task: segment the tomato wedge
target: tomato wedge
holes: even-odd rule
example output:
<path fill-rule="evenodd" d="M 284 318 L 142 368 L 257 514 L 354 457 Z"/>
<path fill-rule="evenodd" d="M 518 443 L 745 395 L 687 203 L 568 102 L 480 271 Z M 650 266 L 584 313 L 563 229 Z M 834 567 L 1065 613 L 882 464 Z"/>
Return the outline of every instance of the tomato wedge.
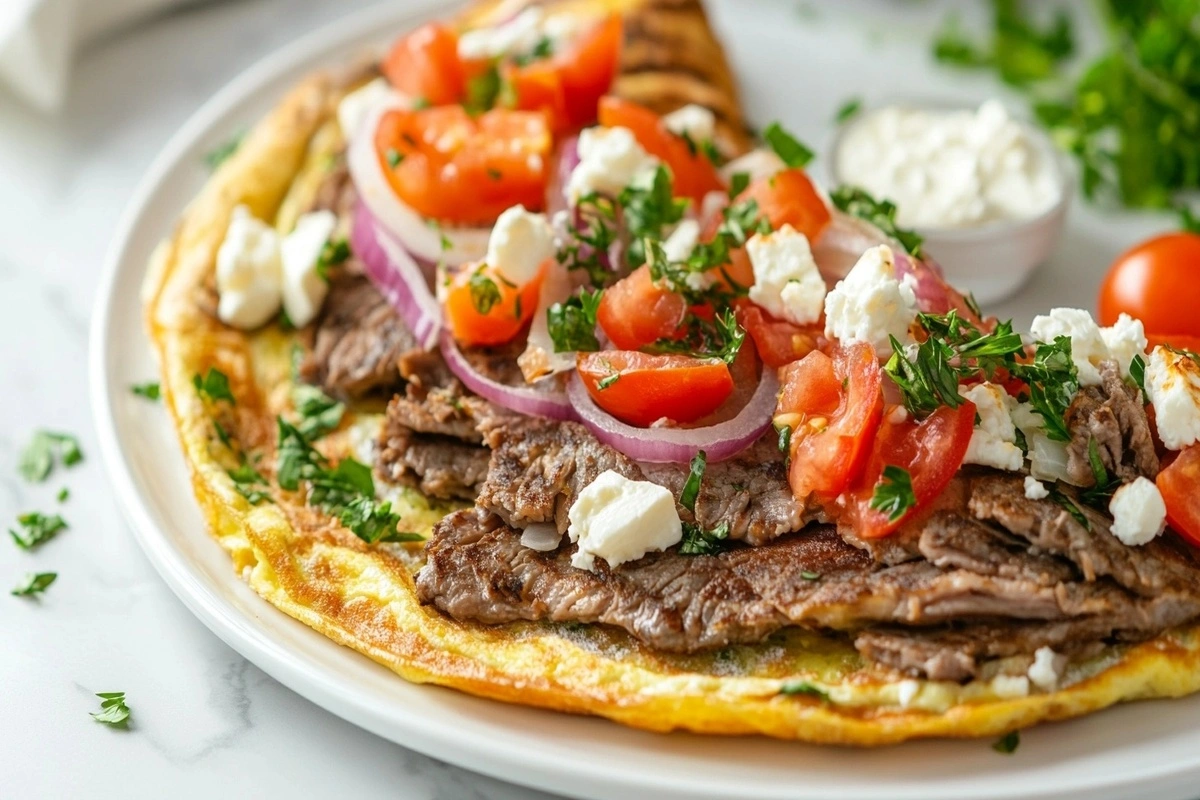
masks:
<path fill-rule="evenodd" d="M 538 307 L 539 295 L 546 267 L 532 280 L 520 287 L 514 287 L 482 265 L 460 269 L 454 277 L 446 293 L 444 309 L 452 335 L 461 344 L 471 346 L 493 346 L 510 342 L 527 325 Z"/>
<path fill-rule="evenodd" d="M 792 429 L 790 450 L 791 462 L 789 481 L 795 496 L 802 501 L 813 494 L 827 500 L 837 497 L 862 471 L 883 412 L 882 375 L 874 349 L 864 342 L 837 346 L 832 358 L 821 351 L 814 351 L 784 368 L 781 377 L 783 387 L 777 406 L 776 423 L 788 424 Z"/>
<path fill-rule="evenodd" d="M 544 204 L 547 165 L 553 143 L 548 120 L 543 113 L 493 110 L 473 118 L 460 106 L 443 106 L 419 110 L 394 110 L 383 115 L 374 139 L 381 165 L 395 194 L 424 217 L 460 224 L 492 224 L 501 212 L 519 203 L 534 211 Z"/>
<path fill-rule="evenodd" d="M 660 339 L 672 337 L 677 332 L 688 310 L 684 297 L 652 281 L 649 266 L 643 266 L 604 291 L 597 314 L 598 323 L 615 347 L 624 350 L 636 350 L 649 345 Z"/>
<path fill-rule="evenodd" d="M 785 320 L 776 319 L 759 307 L 747 301 L 739 301 L 736 308 L 736 316 L 739 324 L 750 336 L 761 360 L 770 368 L 778 368 L 802 358 L 818 348 L 818 338 L 823 334 L 823 325 L 817 324 L 802 327 Z"/>
<path fill-rule="evenodd" d="M 722 184 L 715 167 L 702 152 L 694 151 L 684 138 L 671 131 L 657 114 L 645 107 L 631 101 L 607 95 L 599 102 L 599 123 L 611 127 L 619 126 L 630 129 L 639 143 L 647 152 L 663 161 L 671 171 L 673 178 L 673 192 L 675 196 L 691 198 L 698 208 L 708 192 L 722 189 Z"/>
<path fill-rule="evenodd" d="M 1156 483 L 1166 505 L 1168 522 L 1171 528 L 1191 544 L 1200 548 L 1200 495 L 1195 488 L 1200 485 L 1200 445 L 1192 445 L 1181 452 L 1175 460 L 1158 474 Z"/>
<path fill-rule="evenodd" d="M 458 35 L 449 27 L 440 23 L 430 23 L 417 29 L 396 42 L 381 64 L 382 73 L 395 88 L 412 98 L 420 98 L 434 106 L 458 103 L 464 97 L 466 72 L 458 53 Z"/>
<path fill-rule="evenodd" d="M 698 359 L 680 355 L 651 355 L 633 351 L 602 351 L 580 354 L 577 365 L 579 374 L 592 399 L 604 410 L 618 419 L 631 425 L 646 427 L 663 417 L 682 423 L 692 422 L 710 414 L 723 404 L 735 387 L 728 366 L 719 359 Z"/>
<path fill-rule="evenodd" d="M 843 519 L 851 524 L 858 536 L 869 539 L 886 537 L 935 500 L 944 491 L 962 464 L 974 429 L 975 405 L 965 400 L 957 409 L 942 406 L 920 423 L 908 418 L 900 422 L 890 422 L 891 413 L 887 414 L 876 436 L 870 459 L 865 470 L 849 491 Z M 894 520 L 882 511 L 870 506 L 886 465 L 901 467 L 909 473 L 915 503 Z"/>

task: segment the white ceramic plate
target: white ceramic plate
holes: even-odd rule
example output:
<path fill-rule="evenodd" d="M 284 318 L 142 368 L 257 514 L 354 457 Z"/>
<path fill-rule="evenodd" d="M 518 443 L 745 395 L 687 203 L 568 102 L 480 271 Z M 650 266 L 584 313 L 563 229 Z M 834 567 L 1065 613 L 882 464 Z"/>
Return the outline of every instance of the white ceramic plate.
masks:
<path fill-rule="evenodd" d="M 142 327 L 139 288 L 150 253 L 205 178 L 200 155 L 265 112 L 301 71 L 335 60 L 411 25 L 435 2 L 372 9 L 296 43 L 242 76 L 197 113 L 161 155 L 127 211 L 108 259 L 94 318 L 91 342 L 91 400 L 106 466 L 139 542 L 166 582 L 214 633 L 273 677 L 326 709 L 381 736 L 426 754 L 510 781 L 586 798 L 841 798 L 845 800 L 982 800 L 986 798 L 1111 798 L 1152 795 L 1160 800 L 1189 800 L 1200 780 L 1200 698 L 1127 706 L 1080 721 L 1030 730 L 1016 756 L 998 756 L 983 742 L 930 742 L 871 752 L 817 748 L 757 738 L 730 739 L 641 733 L 602 721 L 491 703 L 447 690 L 408 684 L 369 660 L 322 637 L 259 599 L 236 576 L 225 554 L 209 536 L 193 499 L 176 438 L 164 414 L 151 414 L 127 389 L 156 370 Z M 795 45 L 802 32 L 735 13 L 734 0 L 714 4 L 718 23 L 749 92 L 750 110 L 778 114 L 803 133 L 814 128 L 805 110 L 807 88 L 798 82 L 772 87 L 771 77 L 800 70 L 798 53 L 839 62 L 846 44 L 818 35 L 809 51 Z M 824 107 L 848 94 L 823 84 Z"/>

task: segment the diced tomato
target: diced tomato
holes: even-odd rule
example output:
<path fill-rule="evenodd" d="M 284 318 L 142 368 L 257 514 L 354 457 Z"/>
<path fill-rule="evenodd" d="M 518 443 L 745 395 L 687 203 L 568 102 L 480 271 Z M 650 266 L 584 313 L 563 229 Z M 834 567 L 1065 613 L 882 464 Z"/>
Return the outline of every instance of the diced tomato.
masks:
<path fill-rule="evenodd" d="M 601 98 L 599 106 L 599 123 L 609 127 L 619 126 L 629 128 L 641 146 L 666 164 L 673 176 L 673 191 L 675 196 L 691 198 L 698 208 L 707 192 L 722 189 L 722 184 L 715 167 L 701 151 L 694 152 L 684 138 L 671 131 L 656 113 L 634 102 L 611 96 Z"/>
<path fill-rule="evenodd" d="M 564 93 L 567 117 L 572 127 L 581 127 L 592 123 L 598 119 L 598 104 L 601 98 L 611 90 L 617 70 L 623 36 L 623 26 L 619 14 L 612 14 L 589 32 L 580 37 L 571 49 L 555 59 Z"/>
<path fill-rule="evenodd" d="M 790 452 L 791 462 L 789 481 L 795 497 L 802 500 L 815 493 L 819 498 L 832 499 L 842 492 L 862 472 L 883 411 L 882 375 L 874 349 L 864 342 L 837 346 L 832 358 L 821 351 L 814 351 L 784 368 L 781 378 L 783 388 L 777 405 L 776 420 L 792 427 Z"/>
<path fill-rule="evenodd" d="M 597 314 L 598 323 L 615 347 L 624 350 L 636 350 L 649 345 L 660 339 L 675 336 L 689 308 L 683 296 L 653 282 L 648 266 L 643 266 L 604 291 Z"/>
<path fill-rule="evenodd" d="M 504 64 L 501 70 L 502 79 L 511 90 L 516 109 L 542 112 L 546 114 L 556 132 L 560 132 L 571 126 L 567 117 L 566 100 L 560 74 L 554 63 L 548 60 L 539 60 L 523 66 L 513 63 Z"/>
<path fill-rule="evenodd" d="M 429 23 L 398 40 L 381 64 L 382 73 L 394 87 L 410 97 L 423 99 L 433 106 L 459 103 L 464 95 L 466 73 L 458 52 L 458 35 L 449 27 L 440 23 Z"/>
<path fill-rule="evenodd" d="M 886 414 L 876 436 L 870 459 L 864 472 L 848 491 L 844 519 L 852 524 L 857 535 L 864 538 L 879 538 L 889 535 L 931 503 L 943 492 L 962 464 L 972 435 L 976 410 L 972 403 L 966 401 L 956 409 L 943 406 L 921 422 L 907 418 L 900 422 L 890 422 L 891 413 Z M 882 511 L 871 507 L 871 503 L 886 466 L 897 466 L 907 471 L 910 477 L 915 504 L 894 520 Z"/>
<path fill-rule="evenodd" d="M 536 311 L 545 268 L 532 280 L 520 287 L 514 287 L 482 265 L 465 267 L 456 273 L 446 295 L 444 309 L 452 335 L 461 344 L 471 346 L 490 346 L 504 344 L 514 339 L 528 323 Z"/>
<path fill-rule="evenodd" d="M 664 417 L 682 423 L 692 422 L 714 412 L 732 393 L 734 386 L 729 367 L 719 359 L 698 359 L 680 355 L 650 355 L 634 351 L 603 351 L 579 354 L 578 372 L 593 400 L 603 409 L 618 419 L 631 425 L 647 426 Z"/>
<path fill-rule="evenodd" d="M 1200 548 L 1200 495 L 1195 488 L 1200 485 L 1200 445 L 1192 445 L 1182 451 L 1174 461 L 1159 472 L 1155 482 L 1166 504 L 1168 522 L 1171 528 L 1191 544 Z"/>
<path fill-rule="evenodd" d="M 493 110 L 472 118 L 461 106 L 443 106 L 419 110 L 392 110 L 382 117 L 375 139 L 380 163 L 394 191 L 403 201 L 427 218 L 463 224 L 490 224 L 506 209 L 518 203 L 535 210 L 543 207 L 548 162 L 553 142 L 547 118 L 543 113 Z"/>
<path fill-rule="evenodd" d="M 759 307 L 747 301 L 737 303 L 736 314 L 738 322 L 752 339 L 760 359 L 770 368 L 778 368 L 802 358 L 817 348 L 822 329 L 820 325 L 801 327 L 785 320 L 778 320 Z"/>

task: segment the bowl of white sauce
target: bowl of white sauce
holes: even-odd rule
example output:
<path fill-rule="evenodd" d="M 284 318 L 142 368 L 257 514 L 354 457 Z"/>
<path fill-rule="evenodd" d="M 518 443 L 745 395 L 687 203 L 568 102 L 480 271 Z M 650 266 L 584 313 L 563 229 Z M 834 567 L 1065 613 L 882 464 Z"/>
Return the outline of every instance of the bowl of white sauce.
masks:
<path fill-rule="evenodd" d="M 834 185 L 846 184 L 862 188 L 879 200 L 890 200 L 897 205 L 896 223 L 902 228 L 914 229 L 924 237 L 924 250 L 942 266 L 950 283 L 973 292 L 981 303 L 995 302 L 1014 294 L 1049 256 L 1062 230 L 1070 198 L 1070 175 L 1065 160 L 1042 131 L 1012 118 L 1000 102 L 992 99 L 975 109 L 893 104 L 864 112 L 841 128 L 834 142 L 829 167 Z"/>

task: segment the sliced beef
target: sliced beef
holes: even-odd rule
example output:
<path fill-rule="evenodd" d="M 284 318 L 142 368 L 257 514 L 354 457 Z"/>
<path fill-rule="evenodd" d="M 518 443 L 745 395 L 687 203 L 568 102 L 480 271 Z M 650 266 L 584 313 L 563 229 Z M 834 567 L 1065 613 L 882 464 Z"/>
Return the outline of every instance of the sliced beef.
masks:
<path fill-rule="evenodd" d="M 509 418 L 483 426 L 485 441 L 493 450 L 490 471 L 477 503 L 515 527 L 552 521 L 564 533 L 568 526 L 567 512 L 582 489 L 604 471 L 613 470 L 632 480 L 651 480 L 670 489 L 678 497 L 689 472 L 687 465 L 642 465 L 597 440 L 585 427 L 576 423 L 527 418 Z M 680 507 L 681 518 L 711 528 L 728 521 L 731 538 L 758 544 L 802 527 L 806 520 L 801 506 L 793 499 L 786 477 L 782 456 L 772 441 L 762 442 L 732 460 L 708 465 L 693 514 Z"/>
<path fill-rule="evenodd" d="M 921 555 L 935 566 L 950 569 L 962 569 L 981 575 L 1026 581 L 1039 586 L 1051 586 L 1074 579 L 1074 571 L 1070 564 L 1047 555 L 1028 553 L 1028 542 L 1008 532 L 949 511 L 935 513 L 922 527 L 917 542 Z"/>
<path fill-rule="evenodd" d="M 331 395 L 343 398 L 359 397 L 375 391 L 396 389 L 402 382 L 399 366 L 402 359 L 420 349 L 408 328 L 366 277 L 346 274 L 334 280 L 322 312 L 315 325 L 311 350 L 301 366 L 301 377 L 307 382 L 318 385 Z"/>
<path fill-rule="evenodd" d="M 377 468 L 384 477 L 395 483 L 414 486 L 428 496 L 445 499 L 453 498 L 470 500 L 474 498 L 487 473 L 489 455 L 485 449 L 447 436 L 418 434 L 403 426 L 392 424 L 389 418 L 381 438 Z"/>
<path fill-rule="evenodd" d="M 1100 364 L 1101 385 L 1081 388 L 1067 411 L 1065 420 L 1071 436 L 1068 446 L 1068 475 L 1074 484 L 1086 487 L 1095 486 L 1095 476 L 1089 456 L 1093 445 L 1109 476 L 1126 483 L 1140 476 L 1153 479 L 1160 469 L 1140 389 L 1123 381 L 1117 363 L 1110 360 Z"/>

